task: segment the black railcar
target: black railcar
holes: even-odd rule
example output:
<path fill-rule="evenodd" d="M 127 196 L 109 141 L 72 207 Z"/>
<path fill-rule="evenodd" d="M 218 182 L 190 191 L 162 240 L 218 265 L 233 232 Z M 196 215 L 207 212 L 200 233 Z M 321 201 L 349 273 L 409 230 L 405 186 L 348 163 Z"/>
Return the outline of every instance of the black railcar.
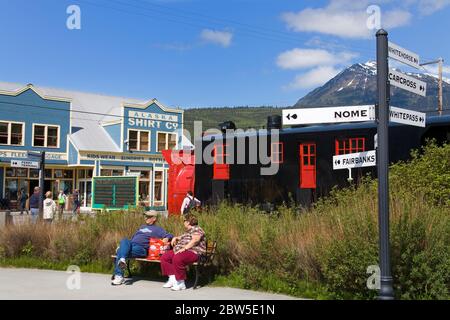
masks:
<path fill-rule="evenodd" d="M 254 205 L 263 205 L 269 209 L 281 203 L 294 201 L 298 204 L 308 206 L 320 196 L 327 195 L 334 186 L 344 187 L 349 185 L 349 170 L 333 170 L 333 155 L 375 150 L 376 123 L 366 123 L 323 125 L 280 129 L 278 141 L 274 142 L 270 139 L 272 130 L 260 130 L 256 132 L 246 132 L 205 136 L 201 141 L 201 153 L 211 153 L 214 160 L 211 164 L 201 161 L 196 161 L 195 176 L 195 192 L 197 197 L 208 203 L 213 204 L 225 199 L 238 203 L 246 203 Z M 427 124 L 425 128 L 390 123 L 389 140 L 390 163 L 408 159 L 412 149 L 416 149 L 425 143 L 427 138 L 434 138 L 439 142 L 450 141 L 450 115 L 427 117 Z M 252 156 L 249 152 L 250 147 L 262 139 L 266 139 L 267 156 L 274 162 L 279 162 L 279 170 L 274 175 L 262 175 L 260 169 L 270 167 L 259 162 L 255 164 L 249 163 Z M 357 184 L 361 177 L 369 173 L 376 178 L 376 167 L 351 169 L 352 182 Z M 238 152 L 245 150 L 245 163 L 237 164 Z M 196 149 L 196 158 L 201 155 Z M 211 148 L 212 142 L 217 146 Z"/>

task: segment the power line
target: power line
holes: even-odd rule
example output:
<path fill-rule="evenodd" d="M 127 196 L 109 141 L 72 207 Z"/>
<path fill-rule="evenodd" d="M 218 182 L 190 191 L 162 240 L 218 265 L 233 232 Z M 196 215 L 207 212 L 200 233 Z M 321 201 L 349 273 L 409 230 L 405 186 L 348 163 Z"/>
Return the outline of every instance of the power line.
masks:
<path fill-rule="evenodd" d="M 288 44 L 286 43 L 299 45 L 301 42 L 289 34 L 278 31 L 270 31 L 273 32 L 280 33 L 277 37 L 273 37 L 276 35 L 269 34 L 259 30 L 258 31 L 254 30 L 246 29 L 248 30 L 240 30 L 237 32 L 250 37 L 255 37 L 263 39 Z M 157 15 L 153 15 L 147 14 L 140 12 L 126 10 L 117 7 L 104 5 L 105 4 L 94 3 L 84 0 L 79 0 L 79 2 L 98 7 L 109 9 L 134 15 L 138 15 L 149 18 L 161 17 Z M 187 25 L 199 29 L 210 28 L 210 25 L 200 24 L 167 18 L 162 18 L 166 20 L 175 23 Z M 128 3 L 124 3 L 117 0 L 110 0 L 114 3 L 124 6 L 131 7 L 139 9 L 143 9 L 147 11 L 153 11 L 150 9 L 145 7 L 133 5 Z M 371 49 L 353 46 L 345 46 L 346 50 L 350 49 L 373 54 L 374 50 Z M 169 16 L 177 15 L 172 13 L 167 13 L 159 11 L 161 15 L 162 14 Z M 255 29 L 260 27 L 250 27 Z M 266 28 L 265 30 L 270 30 Z"/>

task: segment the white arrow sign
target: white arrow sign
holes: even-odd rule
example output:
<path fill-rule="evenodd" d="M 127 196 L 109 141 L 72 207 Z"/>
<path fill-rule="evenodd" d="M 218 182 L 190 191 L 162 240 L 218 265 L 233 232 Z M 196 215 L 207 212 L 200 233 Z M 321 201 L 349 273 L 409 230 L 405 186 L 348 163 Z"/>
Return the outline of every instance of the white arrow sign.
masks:
<path fill-rule="evenodd" d="M 11 160 L 11 167 L 25 168 L 29 168 L 38 169 L 40 168 L 39 164 L 40 163 L 36 161 L 18 160 Z"/>
<path fill-rule="evenodd" d="M 320 124 L 321 123 L 335 123 L 354 122 L 371 121 L 375 121 L 375 107 L 372 105 L 368 105 L 364 106 L 353 106 L 335 107 L 317 108 L 295 109 L 287 109 L 282 111 L 283 125 Z"/>
<path fill-rule="evenodd" d="M 420 69 L 419 55 L 401 47 L 389 41 L 388 46 L 388 51 L 389 57 L 394 59 L 405 64 L 415 68 Z"/>
<path fill-rule="evenodd" d="M 411 110 L 394 107 L 390 107 L 390 121 L 393 122 L 398 123 L 415 126 L 421 127 L 425 127 L 426 125 L 426 114 L 424 113 L 413 111 Z"/>
<path fill-rule="evenodd" d="M 389 75 L 390 84 L 413 93 L 426 97 L 426 92 L 427 84 L 424 82 L 415 78 L 394 70 L 390 68 Z"/>
<path fill-rule="evenodd" d="M 365 167 L 376 166 L 376 151 L 374 150 L 364 152 L 348 154 L 343 155 L 333 156 L 333 169 L 336 170 L 354 168 Z"/>

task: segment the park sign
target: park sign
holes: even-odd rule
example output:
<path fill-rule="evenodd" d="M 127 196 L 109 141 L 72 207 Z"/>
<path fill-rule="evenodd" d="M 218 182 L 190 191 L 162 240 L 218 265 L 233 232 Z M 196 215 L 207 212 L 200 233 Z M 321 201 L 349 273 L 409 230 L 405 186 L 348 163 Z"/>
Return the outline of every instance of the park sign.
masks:
<path fill-rule="evenodd" d="M 426 90 L 427 86 L 426 82 L 424 82 L 415 78 L 402 73 L 397 71 L 393 69 L 389 69 L 389 78 L 390 84 L 397 87 L 424 97 L 426 97 Z"/>
<path fill-rule="evenodd" d="M 417 69 L 420 69 L 420 60 L 419 55 L 401 47 L 391 42 L 388 42 L 388 55 L 389 57 L 407 65 L 408 65 Z"/>
<path fill-rule="evenodd" d="M 283 125 L 295 125 L 314 124 L 337 123 L 354 122 L 375 121 L 375 109 L 374 105 L 365 105 L 363 106 L 352 106 L 330 107 L 318 108 L 286 109 L 282 111 L 282 117 Z"/>
<path fill-rule="evenodd" d="M 39 169 L 40 167 L 40 165 L 38 161 L 19 160 L 11 160 L 11 167 L 24 168 Z"/>
<path fill-rule="evenodd" d="M 415 126 L 421 127 L 425 127 L 426 125 L 426 115 L 427 114 L 419 112 L 390 106 L 390 121 L 393 122 L 398 123 Z"/>
<path fill-rule="evenodd" d="M 370 151 L 348 154 L 333 156 L 333 170 L 347 169 L 365 167 L 376 166 L 376 153 L 375 149 Z"/>

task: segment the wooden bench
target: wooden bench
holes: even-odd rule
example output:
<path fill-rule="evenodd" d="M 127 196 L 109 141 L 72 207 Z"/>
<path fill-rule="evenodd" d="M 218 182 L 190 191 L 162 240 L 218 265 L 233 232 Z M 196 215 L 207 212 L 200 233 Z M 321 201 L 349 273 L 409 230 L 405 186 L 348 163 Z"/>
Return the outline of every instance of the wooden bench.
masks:
<path fill-rule="evenodd" d="M 192 264 L 195 269 L 195 280 L 193 288 L 194 289 L 198 288 L 198 283 L 200 276 L 205 267 L 211 266 L 216 251 L 217 243 L 216 241 L 206 240 L 206 253 L 200 257 L 199 261 Z M 140 262 L 155 263 L 160 263 L 160 260 L 149 260 L 146 258 L 126 258 L 128 277 L 132 278 L 132 274 L 130 268 L 130 263 L 132 260 Z M 116 259 L 117 255 L 112 255 L 111 258 Z M 115 277 L 113 272 L 112 279 Z"/>

